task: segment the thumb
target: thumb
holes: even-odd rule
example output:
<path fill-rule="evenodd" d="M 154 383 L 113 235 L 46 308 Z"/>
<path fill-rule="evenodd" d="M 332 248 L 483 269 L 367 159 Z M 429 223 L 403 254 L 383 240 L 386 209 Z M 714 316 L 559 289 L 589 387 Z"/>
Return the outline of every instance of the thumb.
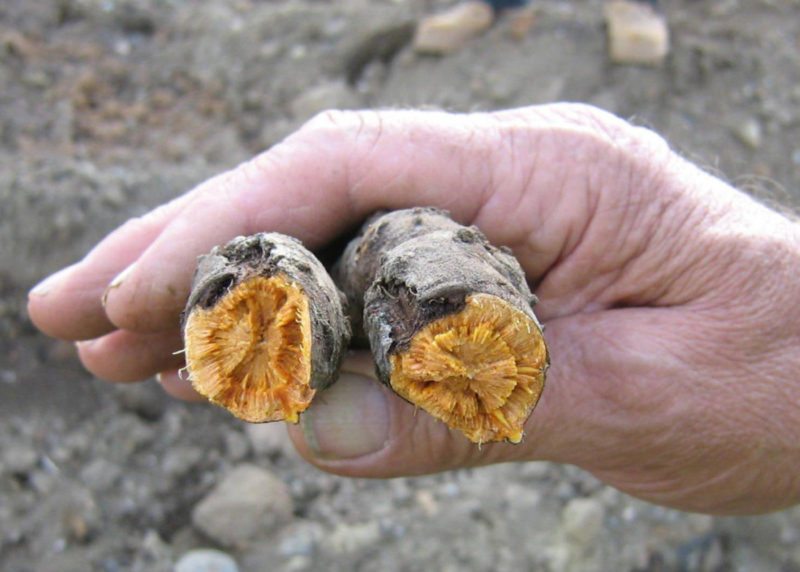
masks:
<path fill-rule="evenodd" d="M 347 476 L 380 478 L 426 474 L 464 467 L 534 458 L 535 435 L 527 434 L 534 428 L 527 426 L 524 442 L 518 445 L 495 443 L 480 446 L 467 440 L 460 432 L 449 429 L 445 424 L 400 398 L 376 379 L 371 357 L 365 353 L 348 358 L 337 384 L 319 393 L 310 407 L 302 414 L 300 425 L 289 426 L 289 433 L 298 450 L 309 462 L 326 471 Z"/>

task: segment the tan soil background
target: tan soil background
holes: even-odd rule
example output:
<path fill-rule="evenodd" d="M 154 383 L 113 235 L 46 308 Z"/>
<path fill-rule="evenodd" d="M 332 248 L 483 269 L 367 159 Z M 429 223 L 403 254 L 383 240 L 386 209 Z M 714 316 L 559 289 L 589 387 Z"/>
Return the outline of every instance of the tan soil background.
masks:
<path fill-rule="evenodd" d="M 112 227 L 269 147 L 318 111 L 328 107 L 430 106 L 459 111 L 492 109 L 562 100 L 590 102 L 664 134 L 677 150 L 745 189 L 785 204 L 800 203 L 800 3 L 796 0 L 681 0 L 664 2 L 673 35 L 673 53 L 661 69 L 614 67 L 607 61 L 601 1 L 539 0 L 537 24 L 523 42 L 512 40 L 505 20 L 456 55 L 440 59 L 415 57 L 402 41 L 404 24 L 449 3 L 414 1 L 327 1 L 3 0 L 0 4 L 0 557 L 2 571 L 167 571 L 188 550 L 206 546 L 223 548 L 237 560 L 240 570 L 398 570 L 654 570 L 800 570 L 800 509 L 757 518 L 717 518 L 679 513 L 638 502 L 605 487 L 578 469 L 545 464 L 509 465 L 422 478 L 385 481 L 350 480 L 322 474 L 295 457 L 279 426 L 249 429 L 220 410 L 171 402 L 153 382 L 123 388 L 102 384 L 80 369 L 71 346 L 37 336 L 24 313 L 24 292 L 43 275 L 77 259 Z M 284 514 L 237 547 L 197 530 L 191 512 L 221 478 L 239 464 L 253 464 L 277 477 L 274 486 L 257 491 Z M 399 41 L 389 46 L 373 38 L 387 34 Z"/>

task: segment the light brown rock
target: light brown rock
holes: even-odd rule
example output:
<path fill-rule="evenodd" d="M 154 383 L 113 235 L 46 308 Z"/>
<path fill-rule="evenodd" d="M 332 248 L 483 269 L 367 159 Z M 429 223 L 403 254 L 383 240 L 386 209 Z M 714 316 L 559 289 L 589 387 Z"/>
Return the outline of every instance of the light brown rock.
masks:
<path fill-rule="evenodd" d="M 662 14 L 658 13 L 650 6 L 637 2 L 626 0 L 615 0 L 606 4 L 604 12 L 608 31 L 609 55 L 612 61 L 619 64 L 634 64 L 654 66 L 660 65 L 669 53 L 669 32 L 666 20 Z"/>
<path fill-rule="evenodd" d="M 494 18 L 494 12 L 488 4 L 478 1 L 462 2 L 444 12 L 430 16 L 421 20 L 417 28 L 413 43 L 414 50 L 419 53 L 438 55 L 444 55 L 457 51 L 469 40 L 480 35 L 492 25 Z"/>

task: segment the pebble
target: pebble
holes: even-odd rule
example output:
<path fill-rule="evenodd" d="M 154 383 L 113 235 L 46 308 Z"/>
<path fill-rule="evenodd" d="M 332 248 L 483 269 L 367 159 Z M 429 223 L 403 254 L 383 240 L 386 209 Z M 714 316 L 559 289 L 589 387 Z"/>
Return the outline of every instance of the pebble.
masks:
<path fill-rule="evenodd" d="M 61 517 L 62 533 L 64 537 L 79 543 L 87 542 L 101 527 L 101 510 L 89 489 L 76 488 L 70 491 L 66 502 L 61 511 Z"/>
<path fill-rule="evenodd" d="M 247 438 L 239 431 L 227 431 L 224 436 L 224 442 L 226 457 L 232 461 L 237 462 L 242 460 L 248 455 L 250 448 Z"/>
<path fill-rule="evenodd" d="M 288 558 L 298 556 L 308 557 L 312 556 L 319 542 L 324 536 L 324 528 L 318 523 L 310 522 L 293 527 L 285 533 L 280 541 L 278 550 L 281 555 Z"/>
<path fill-rule="evenodd" d="M 37 460 L 37 453 L 31 447 L 27 447 L 20 445 L 10 445 L 2 455 L 2 463 L 9 473 L 20 474 L 24 474 L 30 472 L 36 466 Z"/>
<path fill-rule="evenodd" d="M 224 546 L 237 547 L 246 545 L 251 539 L 260 533 L 267 532 L 291 520 L 293 509 L 293 502 L 286 484 L 267 470 L 248 464 L 242 464 L 232 469 L 193 510 L 192 521 L 196 528 L 215 541 Z"/>
<path fill-rule="evenodd" d="M 80 474 L 81 481 L 89 488 L 94 491 L 105 491 L 111 488 L 118 480 L 122 474 L 122 469 L 116 464 L 102 458 L 98 458 L 93 460 L 83 468 Z"/>
<path fill-rule="evenodd" d="M 742 122 L 734 128 L 734 133 L 738 140 L 749 148 L 754 150 L 761 147 L 763 140 L 763 130 L 759 121 L 754 118 L 749 118 Z"/>
<path fill-rule="evenodd" d="M 576 544 L 587 545 L 594 542 L 602 530 L 604 524 L 605 510 L 603 506 L 598 500 L 590 498 L 576 498 L 568 502 L 562 511 L 562 523 L 563 529 L 568 539 Z"/>
<path fill-rule="evenodd" d="M 327 550 L 335 554 L 352 554 L 365 549 L 379 541 L 381 537 L 381 527 L 378 521 L 356 524 L 340 524 L 324 539 L 324 545 Z"/>
<path fill-rule="evenodd" d="M 161 466 L 165 474 L 175 478 L 179 478 L 190 472 L 202 459 L 204 455 L 203 450 L 198 447 L 192 446 L 180 446 L 169 449 L 164 456 Z"/>
<path fill-rule="evenodd" d="M 156 383 L 150 382 L 121 385 L 115 386 L 117 397 L 123 409 L 134 414 L 147 421 L 156 421 L 161 418 L 165 410 L 168 397 Z M 115 190 L 121 196 L 117 199 L 123 203 L 126 198 L 119 188 L 110 187 L 103 195 L 105 199 L 112 200 Z"/>
<path fill-rule="evenodd" d="M 296 451 L 288 436 L 285 424 L 281 423 L 266 423 L 264 424 L 249 424 L 245 426 L 245 434 L 254 453 L 258 456 L 265 456 L 280 455 L 291 458 L 297 458 L 299 455 Z"/>
<path fill-rule="evenodd" d="M 285 568 L 286 572 L 298 572 L 309 569 L 312 564 L 311 558 L 307 556 L 293 556 L 287 563 Z"/>
<path fill-rule="evenodd" d="M 522 465 L 519 471 L 521 476 L 526 479 L 537 480 L 543 480 L 548 477 L 551 470 L 551 464 L 546 462 L 530 462 Z"/>
<path fill-rule="evenodd" d="M 669 32 L 665 18 L 646 4 L 629 0 L 616 0 L 605 4 L 604 10 L 609 39 L 609 55 L 613 63 L 657 66 L 662 64 L 670 50 Z"/>
<path fill-rule="evenodd" d="M 240 572 L 236 562 L 231 556 L 224 552 L 211 549 L 196 549 L 188 552 L 179 559 L 174 568 L 175 572 Z"/>
<path fill-rule="evenodd" d="M 461 48 L 471 39 L 481 34 L 491 26 L 494 20 L 494 13 L 491 7 L 483 1 L 470 1 L 457 4 L 452 8 L 444 12 L 427 17 L 419 23 L 413 41 L 413 48 L 418 53 L 436 55 L 445 55 L 455 52 Z"/>
<path fill-rule="evenodd" d="M 416 504 L 420 507 L 425 515 L 430 518 L 434 517 L 440 512 L 439 504 L 430 490 L 424 489 L 416 492 L 415 497 Z"/>
<path fill-rule="evenodd" d="M 448 482 L 441 487 L 441 491 L 444 496 L 450 498 L 455 498 L 460 496 L 462 492 L 461 487 L 457 483 L 453 482 Z"/>

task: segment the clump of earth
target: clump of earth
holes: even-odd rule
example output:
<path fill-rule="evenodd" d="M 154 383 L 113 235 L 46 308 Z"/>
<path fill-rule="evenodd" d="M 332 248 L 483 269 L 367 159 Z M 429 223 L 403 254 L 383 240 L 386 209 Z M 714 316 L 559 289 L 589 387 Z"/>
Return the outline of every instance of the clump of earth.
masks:
<path fill-rule="evenodd" d="M 660 132 L 683 155 L 766 201 L 792 209 L 800 200 L 800 4 L 795 0 L 678 0 L 664 4 L 672 35 L 672 51 L 664 66 L 653 68 L 614 66 L 607 60 L 601 1 L 538 0 L 535 24 L 523 40 L 512 38 L 506 18 L 453 55 L 439 58 L 415 56 L 407 43 L 413 21 L 450 3 L 430 1 L 282 1 L 60 0 L 52 2 L 3 1 L 0 10 L 0 436 L 0 569 L 14 572 L 81 571 L 196 571 L 215 562 L 221 570 L 260 571 L 349 570 L 632 570 L 800 570 L 800 509 L 752 518 L 719 518 L 683 513 L 643 503 L 607 487 L 577 468 L 540 463 L 505 465 L 424 477 L 374 481 L 334 477 L 310 467 L 293 452 L 281 425 L 249 426 L 210 406 L 181 404 L 166 397 L 154 382 L 116 387 L 95 380 L 79 366 L 72 345 L 38 336 L 25 316 L 25 291 L 44 275 L 78 259 L 111 228 L 266 149 L 324 108 L 431 107 L 459 111 L 487 110 L 567 100 L 593 104 Z M 249 491 L 259 499 L 248 512 L 235 512 L 239 497 Z"/>

